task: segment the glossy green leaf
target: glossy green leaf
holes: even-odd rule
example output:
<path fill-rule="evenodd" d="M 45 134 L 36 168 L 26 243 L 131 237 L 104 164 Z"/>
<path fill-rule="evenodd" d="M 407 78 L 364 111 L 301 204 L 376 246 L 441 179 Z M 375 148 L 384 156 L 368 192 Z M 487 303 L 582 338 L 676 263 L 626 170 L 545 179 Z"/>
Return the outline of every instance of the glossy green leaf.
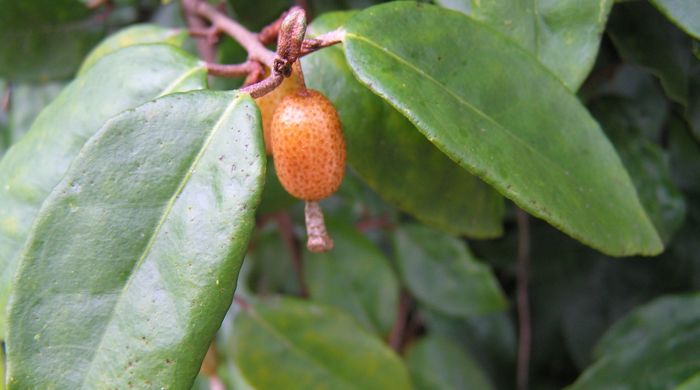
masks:
<path fill-rule="evenodd" d="M 420 225 L 407 225 L 397 229 L 394 235 L 394 249 L 399 271 L 407 287 L 416 298 L 430 307 L 450 315 L 464 317 L 501 310 L 507 308 L 507 302 L 494 276 L 488 266 L 477 261 L 462 241 Z"/>
<path fill-rule="evenodd" d="M 695 375 L 700 371 L 700 294 L 680 296 L 670 296 L 658 299 L 638 309 L 614 325 L 605 335 L 596 348 L 598 358 L 569 389 L 573 390 L 594 389 L 598 390 L 613 389 L 620 390 L 645 388 L 652 389 L 669 389 L 681 384 Z"/>
<path fill-rule="evenodd" d="M 541 1 L 523 0 L 500 1 L 446 0 L 436 0 L 437 4 L 460 11 L 486 24 L 507 35 L 532 54 L 544 65 L 560 78 L 565 85 L 572 90 L 577 90 L 593 67 L 609 12 L 613 4 L 613 0 L 545 0 Z"/>
<path fill-rule="evenodd" d="M 434 336 L 429 336 L 413 344 L 406 354 L 405 360 L 412 377 L 414 385 L 417 390 L 438 390 L 471 389 L 489 390 L 493 388 L 477 363 L 464 351 L 446 339 Z"/>
<path fill-rule="evenodd" d="M 646 139 L 641 130 L 636 127 L 636 122 L 640 121 L 633 104 L 622 99 L 610 97 L 596 101 L 591 108 L 591 112 L 598 120 L 616 147 L 637 189 L 641 202 L 664 243 L 668 243 L 672 235 L 682 225 L 686 208 L 684 198 L 671 179 L 668 157 L 662 148 Z"/>
<path fill-rule="evenodd" d="M 339 310 L 333 308 L 291 299 L 280 299 L 269 303 L 252 305 L 238 314 L 235 321 L 236 331 L 234 335 L 234 358 L 246 382 L 258 390 L 271 390 L 284 389 L 288 390 L 321 388 L 334 389 L 361 389 L 365 390 L 380 389 L 411 389 L 408 373 L 401 360 L 379 339 L 368 333 L 350 317 Z"/>
<path fill-rule="evenodd" d="M 477 238 L 487 238 L 500 235 L 502 231 L 503 200 L 493 189 L 449 159 L 416 131 L 414 126 L 394 109 L 373 94 L 353 77 L 340 47 L 326 48 L 303 59 L 307 86 L 321 91 L 335 104 L 342 120 L 348 149 L 348 162 L 367 183 L 385 199 L 423 222 L 454 234 L 465 235 Z M 309 26 L 310 34 L 321 34 L 341 25 L 354 13 L 348 12 L 323 15 Z"/>
<path fill-rule="evenodd" d="M 41 84 L 13 83 L 12 90 L 9 115 L 10 139 L 10 145 L 15 143 L 28 131 L 40 112 L 62 91 L 66 84 L 65 82 L 55 82 L 39 83 Z"/>
<path fill-rule="evenodd" d="M 691 39 L 667 20 L 652 6 L 646 2 L 635 2 L 618 3 L 611 14 L 608 32 L 615 46 L 626 61 L 644 66 L 657 76 L 668 96 L 675 101 L 684 105 L 688 102 L 688 93 L 689 71 L 692 58 L 691 45 Z"/>
<path fill-rule="evenodd" d="M 19 252 L 26 239 L 28 232 L 43 201 L 62 178 L 71 162 L 87 139 L 93 135 L 107 119 L 126 109 L 134 107 L 158 96 L 173 92 L 200 89 L 206 87 L 206 72 L 196 59 L 169 45 L 147 45 L 127 48 L 114 53 L 97 64 L 82 76 L 71 83 L 39 116 L 28 133 L 0 161 L 0 218 L 0 334 L 4 334 L 5 322 L 5 307 L 18 261 Z"/>
<path fill-rule="evenodd" d="M 368 8 L 347 22 L 344 46 L 349 63 L 359 80 L 406 115 L 430 141 L 466 169 L 479 176 L 532 215 L 543 219 L 579 240 L 610 255 L 657 254 L 664 248 L 638 199 L 634 187 L 617 154 L 596 123 L 573 94 L 526 52 L 479 22 L 457 13 L 421 3 L 397 2 Z"/>
<path fill-rule="evenodd" d="M 43 205 L 23 253 L 9 312 L 8 351 L 10 388 L 160 388 L 187 389 L 193 382 L 205 353 L 230 304 L 241 263 L 246 250 L 264 178 L 265 162 L 259 115 L 254 101 L 248 95 L 207 91 L 194 91 L 184 94 L 171 94 L 112 118 L 86 144 L 68 172 Z"/>
<path fill-rule="evenodd" d="M 68 77 L 73 74 L 84 56 L 99 39 L 103 29 L 99 24 L 88 19 L 89 11 L 85 5 L 75 0 L 44 0 L 30 1 L 0 0 L 0 42 L 4 42 L 0 46 L 0 75 L 16 81 L 42 81 Z"/>
<path fill-rule="evenodd" d="M 139 44 L 156 43 L 164 43 L 171 44 L 178 47 L 182 46 L 187 34 L 186 30 L 165 28 L 154 24 L 137 24 L 129 27 L 107 37 L 94 48 L 83 61 L 77 75 L 81 75 L 97 61 L 107 55 L 122 48 Z"/>
<path fill-rule="evenodd" d="M 314 301 L 339 307 L 355 317 L 366 328 L 382 336 L 388 335 L 396 318 L 399 298 L 399 284 L 387 258 L 374 244 L 351 226 L 333 222 L 329 227 L 335 245 L 333 250 L 322 254 L 307 252 L 303 262 L 306 283 L 311 297 Z"/>
<path fill-rule="evenodd" d="M 700 3 L 690 0 L 651 0 L 651 3 L 655 5 L 660 11 L 676 25 L 687 33 L 697 39 L 700 39 Z"/>

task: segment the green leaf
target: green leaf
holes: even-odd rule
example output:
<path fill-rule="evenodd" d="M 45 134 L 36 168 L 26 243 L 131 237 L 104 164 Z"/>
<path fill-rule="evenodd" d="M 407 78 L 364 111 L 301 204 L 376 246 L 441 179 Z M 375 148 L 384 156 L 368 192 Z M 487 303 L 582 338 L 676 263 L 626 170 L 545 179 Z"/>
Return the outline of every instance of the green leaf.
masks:
<path fill-rule="evenodd" d="M 251 249 L 246 258 L 246 265 L 251 267 L 250 273 L 246 275 L 245 285 L 242 278 L 240 288 L 248 286 L 251 290 L 260 295 L 281 294 L 298 295 L 300 291 L 299 284 L 293 266 L 293 261 L 290 249 L 286 247 L 280 233 L 279 220 L 275 218 L 270 225 L 258 230 L 251 245 Z M 265 192 L 269 184 L 266 180 L 262 198 L 264 202 Z M 268 159 L 268 172 L 272 166 Z M 260 214 L 260 206 L 257 213 Z M 242 293 L 238 290 L 237 294 Z"/>
<path fill-rule="evenodd" d="M 626 61 L 644 66 L 652 72 L 659 78 L 666 93 L 671 99 L 686 106 L 688 99 L 689 70 L 692 58 L 691 45 L 691 40 L 667 20 L 652 6 L 646 2 L 624 2 L 616 4 L 611 14 L 608 31 L 612 41 L 620 54 Z"/>
<path fill-rule="evenodd" d="M 4 42 L 0 47 L 0 76 L 17 81 L 44 81 L 69 77 L 76 69 L 85 55 L 100 38 L 103 28 L 96 22 L 87 19 L 89 11 L 83 4 L 74 0 L 48 0 L 30 1 L 0 0 L 0 42 Z"/>
<path fill-rule="evenodd" d="M 305 252 L 304 265 L 305 280 L 311 297 L 314 301 L 339 307 L 355 317 L 355 319 L 367 329 L 383 336 L 388 335 L 396 318 L 399 296 L 399 284 L 387 258 L 374 244 L 351 226 L 338 223 L 330 223 L 329 227 L 335 246 L 332 251 L 320 254 Z"/>
<path fill-rule="evenodd" d="M 690 71 L 688 104 L 685 112 L 685 116 L 697 141 L 700 142 L 700 58 L 692 62 Z"/>
<path fill-rule="evenodd" d="M 454 234 L 480 238 L 496 237 L 502 233 L 503 200 L 493 189 L 449 159 L 416 131 L 415 127 L 394 109 L 357 82 L 348 67 L 341 47 L 325 49 L 304 58 L 303 63 L 308 87 L 322 91 L 337 107 L 343 124 L 348 150 L 348 162 L 365 181 L 386 200 L 425 223 Z M 309 29 L 310 33 L 319 34 L 329 31 L 341 25 L 354 13 L 350 12 L 326 14 L 313 22 Z"/>
<path fill-rule="evenodd" d="M 173 29 L 161 27 L 153 24 L 140 24 L 133 25 L 107 37 L 94 48 L 83 61 L 77 75 L 83 75 L 86 70 L 92 66 L 100 59 L 109 54 L 122 48 L 139 44 L 156 43 L 165 43 L 181 47 L 187 35 L 187 31 L 180 29 Z"/>
<path fill-rule="evenodd" d="M 48 82 L 41 84 L 14 83 L 12 87 L 11 99 L 9 116 L 10 138 L 10 145 L 15 143 L 27 132 L 38 115 L 62 90 L 67 84 L 63 82 Z"/>
<path fill-rule="evenodd" d="M 501 310 L 507 308 L 507 302 L 496 280 L 488 266 L 477 261 L 462 241 L 417 224 L 400 227 L 394 234 L 394 248 L 399 271 L 407 287 L 418 300 L 435 309 L 452 316 L 466 317 Z"/>
<path fill-rule="evenodd" d="M 173 92 L 200 89 L 206 87 L 206 72 L 197 60 L 176 48 L 166 45 L 147 45 L 127 48 L 114 53 L 98 63 L 82 76 L 71 83 L 39 116 L 28 133 L 0 160 L 0 227 L 0 334 L 4 335 L 6 303 L 18 261 L 19 253 L 41 204 L 67 171 L 69 165 L 87 139 L 93 135 L 107 119 L 126 109 L 134 107 L 158 96 Z"/>
<path fill-rule="evenodd" d="M 700 140 L 692 137 L 691 131 L 683 120 L 676 116 L 672 116 L 667 124 L 669 131 L 669 151 L 671 159 L 671 171 L 674 181 L 679 188 L 685 192 L 690 192 L 700 194 Z"/>
<path fill-rule="evenodd" d="M 269 303 L 252 305 L 238 314 L 235 320 L 236 331 L 233 357 L 246 381 L 254 388 L 261 390 L 326 388 L 331 389 L 393 389 L 398 390 L 411 388 L 408 373 L 401 360 L 379 339 L 368 333 L 351 318 L 337 309 L 291 299 L 280 299 Z"/>
<path fill-rule="evenodd" d="M 477 363 L 464 351 L 446 339 L 434 336 L 428 336 L 412 345 L 406 355 L 405 359 L 416 389 L 423 390 L 479 389 L 488 390 L 493 388 Z"/>
<path fill-rule="evenodd" d="M 638 199 L 633 185 L 617 154 L 598 126 L 575 96 L 528 54 L 511 42 L 464 15 L 421 3 L 395 2 L 370 8 L 353 17 L 346 26 L 344 46 L 348 62 L 360 81 L 392 104 L 411 120 L 426 137 L 461 166 L 480 177 L 534 216 L 544 219 L 578 240 L 611 255 L 657 254 L 664 248 Z"/>
<path fill-rule="evenodd" d="M 651 0 L 651 3 L 655 5 L 661 12 L 677 26 L 696 39 L 700 39 L 700 3 L 694 1 L 682 0 Z"/>
<path fill-rule="evenodd" d="M 184 94 L 171 94 L 114 117 L 87 143 L 65 176 L 44 203 L 25 248 L 11 305 L 8 336 L 9 376 L 10 388 L 190 388 L 206 351 L 231 302 L 240 266 L 247 247 L 264 178 L 265 163 L 258 108 L 248 95 L 208 91 L 195 91 Z"/>
<path fill-rule="evenodd" d="M 617 323 L 607 332 L 596 348 L 598 358 L 569 389 L 573 390 L 594 389 L 598 390 L 611 389 L 619 390 L 644 388 L 653 389 L 666 389 L 675 387 L 692 377 L 700 371 L 700 294 L 662 297 L 638 309 Z"/>
<path fill-rule="evenodd" d="M 437 4 L 460 11 L 492 27 L 510 37 L 522 47 L 531 53 L 544 65 L 560 78 L 565 85 L 573 91 L 577 90 L 593 67 L 609 12 L 613 4 L 613 0 L 555 0 L 533 1 L 483 1 L 461 0 L 436 0 Z"/>
<path fill-rule="evenodd" d="M 694 390 L 700 388 L 700 373 L 698 373 L 678 386 L 673 389 L 675 390 Z"/>
<path fill-rule="evenodd" d="M 462 319 L 446 316 L 428 308 L 419 306 L 419 315 L 424 321 L 430 335 L 435 335 L 448 339 L 452 344 L 469 351 L 471 356 L 477 360 L 478 365 L 488 372 L 491 382 L 499 389 L 509 389 L 513 386 L 512 374 L 516 368 L 515 362 L 516 358 L 516 339 L 514 326 L 509 313 L 503 311 L 483 316 L 474 316 Z"/>
<path fill-rule="evenodd" d="M 668 157 L 663 149 L 646 139 L 636 124 L 640 119 L 636 114 L 634 103 L 630 103 L 622 99 L 609 97 L 596 101 L 590 108 L 592 113 L 599 121 L 616 147 L 637 189 L 641 202 L 664 243 L 668 243 L 674 232 L 679 229 L 684 219 L 686 207 L 683 196 L 673 183 L 671 176 Z"/>

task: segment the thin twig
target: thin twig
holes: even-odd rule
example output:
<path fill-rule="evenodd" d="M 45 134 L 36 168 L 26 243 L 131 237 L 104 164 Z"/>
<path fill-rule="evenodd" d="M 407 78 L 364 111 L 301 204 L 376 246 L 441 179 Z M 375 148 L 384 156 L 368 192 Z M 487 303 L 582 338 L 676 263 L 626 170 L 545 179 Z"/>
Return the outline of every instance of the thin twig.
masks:
<path fill-rule="evenodd" d="M 258 62 L 252 61 L 248 61 L 240 64 L 231 64 L 205 63 L 206 71 L 211 75 L 225 77 L 239 77 L 246 76 L 255 70 L 255 65 Z"/>
<path fill-rule="evenodd" d="M 289 12 L 290 11 L 284 11 L 278 19 L 263 28 L 258 35 L 258 40 L 264 45 L 268 45 L 276 43 L 279 32 L 280 27 L 282 22 Z"/>
<path fill-rule="evenodd" d="M 337 44 L 342 42 L 345 35 L 345 30 L 341 29 L 337 29 L 318 36 L 314 38 L 304 40 L 302 44 L 301 51 L 301 56 L 306 55 L 323 48 Z"/>
<path fill-rule="evenodd" d="M 190 12 L 200 3 L 198 0 L 182 0 L 182 5 L 185 12 L 186 19 L 189 29 L 196 31 L 208 30 L 210 28 L 203 19 L 194 12 Z M 202 59 L 207 62 L 214 62 L 216 58 L 216 48 L 215 46 L 208 37 L 199 37 L 196 39 L 197 49 L 199 54 Z"/>
<path fill-rule="evenodd" d="M 209 386 L 211 390 L 226 390 L 225 386 L 218 376 L 212 376 L 210 377 L 209 378 Z"/>
<path fill-rule="evenodd" d="M 274 71 L 270 76 L 261 81 L 243 88 L 239 91 L 250 94 L 254 98 L 258 98 L 270 92 L 280 85 L 284 79 L 283 75 Z"/>
<path fill-rule="evenodd" d="M 409 310 L 411 302 L 411 296 L 406 292 L 402 290 L 400 298 L 399 307 L 396 319 L 389 335 L 389 344 L 399 355 L 402 351 L 405 330 L 408 318 Z"/>
<path fill-rule="evenodd" d="M 4 112 L 9 112 L 11 102 L 12 88 L 12 87 L 9 83 L 5 88 L 4 92 L 3 90 L 2 98 L 0 98 L 0 110 Z"/>
<path fill-rule="evenodd" d="M 299 285 L 300 290 L 299 292 L 301 297 L 308 297 L 308 292 L 305 281 L 303 271 L 303 265 L 301 255 L 298 244 L 294 237 L 293 230 L 293 225 L 290 217 L 287 212 L 281 212 L 276 215 L 276 220 L 280 233 L 290 255 L 295 274 Z"/>
<path fill-rule="evenodd" d="M 193 14 L 206 19 L 210 21 L 212 25 L 234 38 L 248 53 L 249 59 L 258 61 L 271 68 L 273 67 L 276 54 L 267 48 L 258 40 L 258 36 L 227 16 L 215 7 L 205 1 L 197 0 L 182 0 L 188 15 Z M 201 26 L 192 26 L 195 27 L 203 27 Z"/>
<path fill-rule="evenodd" d="M 517 369 L 517 390 L 525 390 L 528 388 L 529 376 L 529 366 L 531 342 L 531 334 L 530 313 L 528 293 L 528 286 L 530 255 L 530 244 L 529 217 L 524 211 L 518 208 L 517 211 L 518 243 L 517 266 L 517 295 L 518 331 L 519 335 L 518 340 Z"/>
<path fill-rule="evenodd" d="M 250 309 L 250 305 L 246 299 L 238 295 L 234 295 L 233 302 L 237 304 L 242 310 L 248 310 Z"/>
<path fill-rule="evenodd" d="M 366 218 L 359 221 L 354 225 L 359 231 L 364 232 L 374 229 L 393 229 L 394 225 L 387 215 L 379 217 L 373 218 Z"/>

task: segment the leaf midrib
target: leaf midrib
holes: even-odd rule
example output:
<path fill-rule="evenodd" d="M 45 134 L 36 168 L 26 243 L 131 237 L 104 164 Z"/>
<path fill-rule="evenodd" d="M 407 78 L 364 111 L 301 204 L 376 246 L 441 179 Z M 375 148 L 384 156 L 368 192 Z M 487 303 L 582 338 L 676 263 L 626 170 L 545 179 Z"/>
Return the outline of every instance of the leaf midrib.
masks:
<path fill-rule="evenodd" d="M 134 265 L 130 274 L 126 282 L 119 293 L 100 337 L 100 342 L 95 349 L 90 359 L 89 368 L 85 372 L 80 388 L 85 389 L 85 381 L 93 370 L 94 360 L 98 353 L 102 349 L 109 326 L 115 316 L 116 310 L 125 294 L 129 289 L 137 271 L 145 261 L 158 237 L 160 231 L 170 215 L 175 204 L 179 196 L 185 188 L 196 168 L 224 121 L 232 112 L 237 106 L 240 100 L 240 96 L 236 96 L 222 113 L 220 118 L 214 125 L 211 131 L 205 140 L 186 173 L 166 205 L 160 219 L 153 230 L 151 237 L 145 247 L 141 256 Z"/>
<path fill-rule="evenodd" d="M 453 97 L 467 108 L 497 126 L 505 134 L 532 152 L 535 157 L 544 162 L 546 166 L 554 167 L 561 181 L 569 183 L 574 186 L 578 183 L 572 175 L 566 175 L 566 169 L 555 163 L 547 156 L 542 154 L 528 143 L 504 126 L 472 105 L 446 86 L 393 51 L 366 37 L 347 30 L 345 36 L 350 37 L 363 41 L 405 65 L 419 75 L 433 83 Z M 510 194 L 509 198 L 535 216 L 542 217 L 548 220 L 556 226 L 576 238 L 582 237 L 576 230 L 571 228 L 565 223 L 566 219 L 557 213 L 553 213 L 550 208 L 544 210 L 531 207 L 528 201 L 532 198 L 521 192 L 522 201 L 516 198 L 506 186 L 498 182 L 496 177 L 483 173 L 483 179 L 500 190 L 501 193 Z M 662 245 L 656 227 L 652 224 L 646 211 L 639 202 L 637 192 L 628 175 L 626 175 L 628 183 L 635 195 L 638 211 L 632 212 L 645 222 L 649 230 L 655 234 L 660 247 Z M 599 239 L 585 239 L 589 244 L 596 248 L 604 248 L 609 246 Z M 432 141 L 440 150 L 449 150 L 447 145 L 440 143 L 436 136 Z M 626 243 L 621 250 L 616 252 L 627 254 L 632 253 Z M 397 105 L 385 96 L 381 96 L 393 106 L 403 112 Z M 643 250 L 644 253 L 651 253 L 653 248 L 645 245 L 648 249 Z M 580 199 L 579 193 L 574 192 L 575 196 Z M 415 124 L 415 118 L 408 118 Z M 559 79 L 555 77 L 560 83 Z"/>
<path fill-rule="evenodd" d="M 388 48 L 384 47 L 373 41 L 363 36 L 348 32 L 345 36 L 351 36 L 357 39 L 365 42 L 394 58 L 405 65 L 419 75 L 432 82 L 445 91 L 468 109 L 474 112 L 474 113 L 497 126 L 505 134 L 515 140 L 529 150 L 536 156 L 547 164 L 557 168 L 561 173 L 560 175 L 568 181 L 573 180 L 565 174 L 566 170 L 559 165 L 555 163 L 548 156 L 543 154 L 517 135 L 488 115 L 471 104 L 453 91 L 444 84 L 440 82 Z M 447 146 L 438 144 L 443 148 Z M 387 99 L 390 103 L 392 101 Z"/>

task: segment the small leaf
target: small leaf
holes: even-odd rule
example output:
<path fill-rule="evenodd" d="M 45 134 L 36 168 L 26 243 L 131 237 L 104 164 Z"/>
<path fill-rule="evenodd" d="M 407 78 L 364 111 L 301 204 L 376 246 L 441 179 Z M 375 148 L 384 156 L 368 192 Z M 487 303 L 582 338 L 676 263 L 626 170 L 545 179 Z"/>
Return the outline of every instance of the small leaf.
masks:
<path fill-rule="evenodd" d="M 187 35 L 186 30 L 165 28 L 152 24 L 139 24 L 133 25 L 107 37 L 94 48 L 83 61 L 77 75 L 82 75 L 89 68 L 100 59 L 109 54 L 122 48 L 139 44 L 156 43 L 165 43 L 181 47 Z"/>
<path fill-rule="evenodd" d="M 608 32 L 615 46 L 626 61 L 644 66 L 652 72 L 659 78 L 666 93 L 671 99 L 681 104 L 686 105 L 688 101 L 689 70 L 692 59 L 691 40 L 667 20 L 652 6 L 646 2 L 623 2 L 617 4 L 611 14 Z"/>
<path fill-rule="evenodd" d="M 334 223 L 329 223 L 329 229 L 332 234 L 335 245 L 333 250 L 322 254 L 314 254 L 307 252 L 304 261 L 305 278 L 311 297 L 314 301 L 339 307 L 355 317 L 365 328 L 382 336 L 387 336 L 394 323 L 398 309 L 399 284 L 388 260 L 375 245 L 351 226 Z"/>
<path fill-rule="evenodd" d="M 652 3 L 677 26 L 696 39 L 700 39 L 700 3 L 694 1 L 682 0 L 651 0 Z"/>
<path fill-rule="evenodd" d="M 573 91 L 577 90 L 593 67 L 609 12 L 613 4 L 613 0 L 556 0 L 534 1 L 502 1 L 436 0 L 437 4 L 460 11 L 491 26 L 510 37 L 533 55 L 544 65 L 560 78 L 565 85 Z"/>
<path fill-rule="evenodd" d="M 103 27 L 88 19 L 89 9 L 78 1 L 72 0 L 52 0 L 30 1 L 0 0 L 0 43 L 0 59 L 0 76 L 16 81 L 45 81 L 64 78 L 71 76 L 84 56 L 102 35 Z"/>
<path fill-rule="evenodd" d="M 89 142 L 42 207 L 23 254 L 12 299 L 8 336 L 8 375 L 11 388 L 190 388 L 206 351 L 231 302 L 238 274 L 254 222 L 254 216 L 264 179 L 265 160 L 258 110 L 250 96 L 223 92 L 197 91 L 184 94 L 171 94 L 112 118 Z"/>
<path fill-rule="evenodd" d="M 464 351 L 447 340 L 436 336 L 428 336 L 411 346 L 406 355 L 405 359 L 416 389 L 421 390 L 481 389 L 488 390 L 493 388 L 477 363 Z"/>
<path fill-rule="evenodd" d="M 82 76 L 71 83 L 39 116 L 28 133 L 0 161 L 0 220 L 0 334 L 5 334 L 5 307 L 18 261 L 19 253 L 41 204 L 63 176 L 82 146 L 111 116 L 161 95 L 173 92 L 200 89 L 206 87 L 206 72 L 197 60 L 178 49 L 167 45 L 147 45 L 130 47 L 114 53 L 97 64 Z"/>
<path fill-rule="evenodd" d="M 411 389 L 408 373 L 401 360 L 379 339 L 368 333 L 347 315 L 337 309 L 290 299 L 281 299 L 269 303 L 253 305 L 237 315 L 235 322 L 236 328 L 233 357 L 246 381 L 254 388 L 261 390 L 326 388 L 331 389 Z"/>
<path fill-rule="evenodd" d="M 598 357 L 595 363 L 585 371 L 569 389 L 574 390 L 594 389 L 598 390 L 613 389 L 621 390 L 642 388 L 657 389 L 668 389 L 682 384 L 700 371 L 700 294 L 669 296 L 660 298 L 638 309 L 617 323 L 607 332 L 596 348 Z"/>
<path fill-rule="evenodd" d="M 506 309 L 507 302 L 495 278 L 487 266 L 476 261 L 462 241 L 419 225 L 407 225 L 397 230 L 394 236 L 394 246 L 398 267 L 407 287 L 418 300 L 433 308 L 450 315 L 464 317 Z"/>
<path fill-rule="evenodd" d="M 502 234 L 501 220 L 504 212 L 503 200 L 493 189 L 449 159 L 422 136 L 408 120 L 362 85 L 353 77 L 340 47 L 326 48 L 303 59 L 307 85 L 324 93 L 337 107 L 343 124 L 348 150 L 348 162 L 365 181 L 386 200 L 425 223 L 457 235 L 465 235 L 476 238 L 488 238 Z M 313 34 L 321 34 L 342 25 L 355 12 L 338 12 L 325 15 L 315 20 L 308 29 Z"/>
<path fill-rule="evenodd" d="M 658 254 L 663 245 L 638 200 L 634 187 L 617 154 L 598 126 L 574 95 L 527 53 L 507 39 L 463 15 L 422 3 L 395 2 L 368 8 L 347 22 L 344 46 L 348 62 L 360 81 L 397 108 L 412 121 L 426 137 L 461 166 L 480 177 L 531 214 L 545 220 L 584 243 L 611 255 Z"/>

